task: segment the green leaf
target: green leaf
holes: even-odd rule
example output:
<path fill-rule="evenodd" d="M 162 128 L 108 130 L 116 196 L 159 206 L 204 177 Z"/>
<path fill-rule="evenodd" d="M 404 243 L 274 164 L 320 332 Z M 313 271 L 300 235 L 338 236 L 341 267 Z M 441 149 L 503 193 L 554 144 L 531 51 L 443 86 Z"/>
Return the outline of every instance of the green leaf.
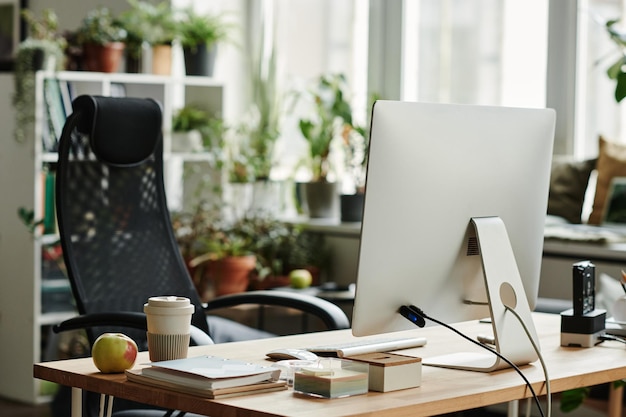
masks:
<path fill-rule="evenodd" d="M 626 58 L 622 55 L 616 62 L 607 69 L 607 74 L 609 78 L 615 80 L 622 71 L 622 68 L 626 62 L 625 63 Z"/>
<path fill-rule="evenodd" d="M 618 103 L 623 99 L 626 97 L 626 73 L 622 72 L 621 71 L 618 75 L 616 83 L 615 94 L 615 98 Z"/>
<path fill-rule="evenodd" d="M 561 394 L 560 409 L 563 412 L 570 412 L 574 410 L 580 406 L 588 395 L 589 395 L 590 389 L 585 387 L 565 391 Z"/>

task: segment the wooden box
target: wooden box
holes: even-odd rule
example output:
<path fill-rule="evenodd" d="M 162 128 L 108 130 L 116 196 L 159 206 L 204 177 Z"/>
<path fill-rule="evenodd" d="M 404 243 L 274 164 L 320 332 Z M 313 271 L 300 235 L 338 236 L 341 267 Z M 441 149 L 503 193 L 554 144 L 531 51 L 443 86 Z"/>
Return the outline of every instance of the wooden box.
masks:
<path fill-rule="evenodd" d="M 368 354 L 356 355 L 344 358 L 369 364 L 369 391 L 385 392 L 421 386 L 422 363 L 421 358 L 388 353 L 370 353 Z"/>

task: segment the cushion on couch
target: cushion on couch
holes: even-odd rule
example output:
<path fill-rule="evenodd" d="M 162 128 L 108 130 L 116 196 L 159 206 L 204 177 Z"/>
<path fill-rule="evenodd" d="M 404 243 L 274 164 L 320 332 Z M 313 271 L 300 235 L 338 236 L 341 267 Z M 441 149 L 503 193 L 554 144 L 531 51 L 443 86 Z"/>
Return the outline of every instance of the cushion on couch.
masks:
<path fill-rule="evenodd" d="M 552 163 L 547 214 L 561 217 L 572 223 L 578 224 L 581 223 L 581 217 L 585 195 L 590 175 L 596 165 L 596 159 L 582 161 L 574 160 L 570 157 L 563 157 L 555 156 Z"/>
<path fill-rule="evenodd" d="M 621 144 L 608 141 L 600 135 L 599 140 L 599 153 L 597 163 L 597 179 L 596 190 L 593 204 L 593 208 L 588 221 L 589 224 L 597 225 L 601 224 L 603 217 L 604 209 L 611 182 L 614 177 L 626 177 L 626 144 Z"/>

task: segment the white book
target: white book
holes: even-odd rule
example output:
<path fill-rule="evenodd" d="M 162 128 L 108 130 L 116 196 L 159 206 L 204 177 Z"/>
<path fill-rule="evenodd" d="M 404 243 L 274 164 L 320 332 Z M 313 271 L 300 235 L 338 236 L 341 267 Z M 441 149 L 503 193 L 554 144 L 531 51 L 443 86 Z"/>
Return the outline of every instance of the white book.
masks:
<path fill-rule="evenodd" d="M 239 396 L 278 391 L 287 389 L 287 382 L 283 380 L 275 381 L 268 380 L 247 385 L 213 389 L 199 388 L 185 384 L 181 385 L 143 375 L 143 369 L 129 369 L 125 371 L 128 380 L 142 384 L 198 396 L 211 399 L 227 398 Z"/>
<path fill-rule="evenodd" d="M 229 359 L 211 356 L 200 356 L 190 358 L 158 362 L 154 362 L 142 370 L 142 376 L 149 377 L 181 385 L 185 385 L 201 389 L 216 389 L 254 384 L 264 381 L 277 381 L 281 373 L 278 368 Z"/>

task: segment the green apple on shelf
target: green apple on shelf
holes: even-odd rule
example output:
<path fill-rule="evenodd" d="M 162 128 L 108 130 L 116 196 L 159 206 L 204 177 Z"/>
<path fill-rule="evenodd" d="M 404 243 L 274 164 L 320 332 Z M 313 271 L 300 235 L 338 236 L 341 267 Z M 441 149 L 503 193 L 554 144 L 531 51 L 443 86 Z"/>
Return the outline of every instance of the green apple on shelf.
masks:
<path fill-rule="evenodd" d="M 295 269 L 290 272 L 289 277 L 291 287 L 301 289 L 307 288 L 311 285 L 312 281 L 312 276 L 309 270 L 303 269 Z"/>

